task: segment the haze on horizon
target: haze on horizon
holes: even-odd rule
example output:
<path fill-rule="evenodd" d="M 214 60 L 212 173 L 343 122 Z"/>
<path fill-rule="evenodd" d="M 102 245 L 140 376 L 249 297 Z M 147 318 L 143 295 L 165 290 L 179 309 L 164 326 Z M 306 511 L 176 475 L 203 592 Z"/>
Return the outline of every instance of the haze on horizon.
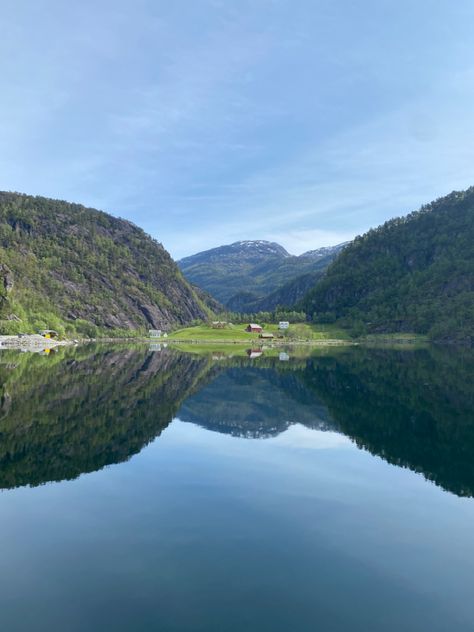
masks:
<path fill-rule="evenodd" d="M 474 49 L 472 43 L 473 1 L 391 0 L 340 1 L 240 0 L 113 1 L 66 3 L 55 0 L 3 0 L 0 63 L 4 88 L 0 105 L 1 188 L 79 202 L 130 219 L 162 242 L 175 258 L 238 240 L 263 239 L 280 243 L 293 254 L 345 241 L 395 215 L 402 215 L 435 198 L 474 183 Z"/>

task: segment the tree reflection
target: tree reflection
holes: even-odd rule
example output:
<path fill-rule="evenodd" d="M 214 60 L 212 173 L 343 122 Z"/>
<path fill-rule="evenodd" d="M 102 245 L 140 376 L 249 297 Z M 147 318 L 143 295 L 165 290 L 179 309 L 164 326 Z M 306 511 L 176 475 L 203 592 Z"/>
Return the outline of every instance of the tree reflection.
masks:
<path fill-rule="evenodd" d="M 247 358 L 213 359 L 165 350 L 153 353 L 145 349 L 83 347 L 76 350 L 63 350 L 47 357 L 3 351 L 0 360 L 0 488 L 7 488 L 69 479 L 130 458 L 161 433 L 175 416 L 211 430 L 248 438 L 267 438 L 285 431 L 291 424 L 299 423 L 311 428 L 336 430 L 352 438 L 356 444 L 391 463 L 422 473 L 426 478 L 459 495 L 473 496 L 474 490 L 474 357 L 473 353 L 445 352 L 440 350 L 396 351 L 353 348 L 303 360 L 283 362 L 270 358 L 260 358 L 258 366 Z"/>

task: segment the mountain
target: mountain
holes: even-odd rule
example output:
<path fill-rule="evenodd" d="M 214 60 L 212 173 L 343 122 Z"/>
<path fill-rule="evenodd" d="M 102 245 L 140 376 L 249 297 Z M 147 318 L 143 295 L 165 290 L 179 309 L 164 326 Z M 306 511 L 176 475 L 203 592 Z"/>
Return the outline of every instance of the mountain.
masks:
<path fill-rule="evenodd" d="M 227 302 L 227 308 L 233 312 L 240 312 L 255 313 L 263 311 L 273 311 L 280 306 L 292 307 L 299 302 L 324 274 L 325 268 L 314 272 L 306 273 L 288 281 L 282 286 L 265 296 L 256 298 L 255 293 L 243 291 L 236 294 Z"/>
<path fill-rule="evenodd" d="M 188 280 L 209 293 L 231 310 L 253 312 L 262 309 L 272 309 L 278 305 L 291 305 L 295 298 L 299 300 L 345 245 L 341 244 L 337 246 L 310 251 L 299 256 L 292 256 L 279 244 L 262 240 L 256 241 L 241 241 L 195 254 L 178 261 L 178 265 Z M 314 274 L 311 285 L 304 286 L 304 291 L 296 294 L 289 288 L 278 293 L 287 283 L 309 274 Z"/>
<path fill-rule="evenodd" d="M 62 201 L 14 193 L 0 192 L 0 331 L 7 333 L 49 328 L 93 335 L 98 329 L 127 329 L 166 328 L 208 316 L 210 310 L 185 279 L 164 247 L 130 222 L 113 217 L 101 211 Z"/>
<path fill-rule="evenodd" d="M 338 322 L 361 332 L 415 332 L 429 335 L 433 340 L 472 344 L 474 339 L 474 186 L 463 192 L 454 192 L 427 205 L 405 217 L 394 219 L 356 239 L 349 244 L 329 268 L 324 276 L 301 302 L 301 307 L 316 320 L 322 322 Z"/>
<path fill-rule="evenodd" d="M 178 261 L 178 265 L 185 276 L 189 281 L 209 293 L 222 303 L 226 303 L 234 294 L 244 289 L 249 289 L 253 292 L 264 285 L 266 279 L 287 260 L 291 259 L 291 255 L 281 246 L 275 243 L 261 240 L 257 241 L 241 241 L 211 249 L 185 258 Z"/>

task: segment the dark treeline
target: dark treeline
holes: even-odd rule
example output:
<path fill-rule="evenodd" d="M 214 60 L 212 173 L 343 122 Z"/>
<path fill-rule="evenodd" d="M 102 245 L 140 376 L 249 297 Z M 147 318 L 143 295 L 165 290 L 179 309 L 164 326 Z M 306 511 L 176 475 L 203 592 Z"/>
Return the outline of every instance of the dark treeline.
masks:
<path fill-rule="evenodd" d="M 297 323 L 306 322 L 307 318 L 306 313 L 303 311 L 278 309 L 271 311 L 263 311 L 246 313 L 225 311 L 219 315 L 219 319 L 225 321 L 239 324 L 252 322 L 265 324 L 266 323 L 276 323 L 280 321 L 288 321 L 292 323 Z"/>

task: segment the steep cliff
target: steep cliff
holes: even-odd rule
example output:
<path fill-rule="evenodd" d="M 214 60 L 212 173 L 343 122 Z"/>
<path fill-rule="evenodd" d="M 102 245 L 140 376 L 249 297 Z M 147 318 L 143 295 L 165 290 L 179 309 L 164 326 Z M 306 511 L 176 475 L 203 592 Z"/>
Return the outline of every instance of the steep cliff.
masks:
<path fill-rule="evenodd" d="M 208 316 L 209 309 L 185 279 L 164 247 L 132 223 L 77 204 L 13 193 L 0 193 L 0 329 L 6 334 L 46 327 L 94 334 L 95 329 L 129 329 L 166 328 Z"/>

